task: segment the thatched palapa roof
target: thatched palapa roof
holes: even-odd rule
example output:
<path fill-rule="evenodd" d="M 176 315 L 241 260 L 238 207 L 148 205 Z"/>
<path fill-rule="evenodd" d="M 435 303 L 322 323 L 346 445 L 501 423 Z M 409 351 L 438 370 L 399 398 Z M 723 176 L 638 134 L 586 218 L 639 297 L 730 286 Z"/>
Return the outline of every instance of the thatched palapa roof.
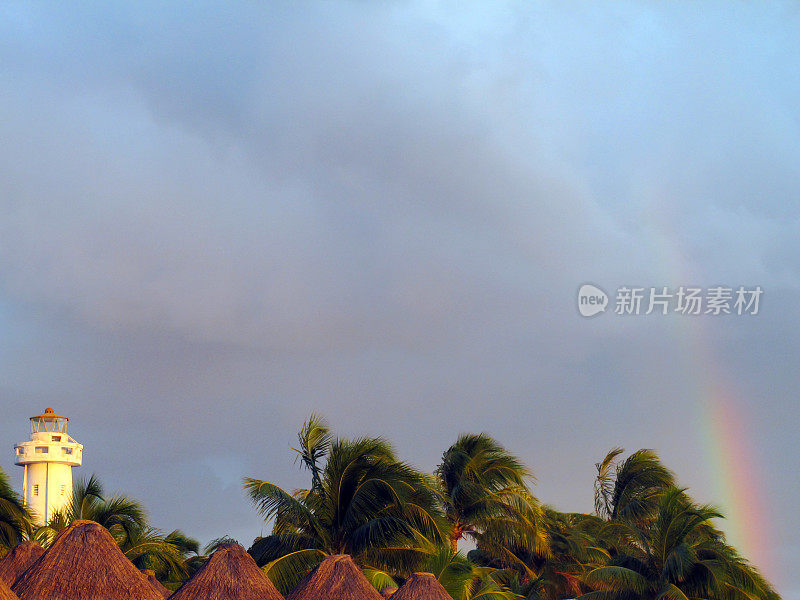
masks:
<path fill-rule="evenodd" d="M 166 599 L 170 596 L 173 592 L 167 588 L 162 584 L 157 579 L 153 570 L 145 569 L 140 569 L 142 573 L 153 588 Z"/>
<path fill-rule="evenodd" d="M 7 586 L 11 586 L 18 577 L 25 571 L 44 553 L 44 549 L 37 543 L 32 541 L 26 541 L 16 546 L 4 557 L 0 561 L 0 581 L 3 581 Z"/>
<path fill-rule="evenodd" d="M 432 573 L 414 573 L 392 596 L 392 600 L 453 600 Z"/>
<path fill-rule="evenodd" d="M 19 600 L 15 593 L 0 579 L 0 600 Z"/>
<path fill-rule="evenodd" d="M 287 596 L 287 600 L 383 600 L 382 596 L 373 587 L 349 555 L 333 555 L 325 558 L 309 575 L 305 577 L 291 593 Z"/>
<path fill-rule="evenodd" d="M 95 522 L 80 520 L 74 522 L 59 533 L 47 551 L 26 571 L 15 582 L 11 589 L 23 600 L 163 600 L 162 596 L 151 587 L 146 578 L 124 555 L 107 530 Z"/>
<path fill-rule="evenodd" d="M 171 600 L 285 600 L 271 581 L 256 564 L 252 557 L 237 543 L 228 543 L 220 546 L 200 569 L 180 588 L 171 596 Z"/>

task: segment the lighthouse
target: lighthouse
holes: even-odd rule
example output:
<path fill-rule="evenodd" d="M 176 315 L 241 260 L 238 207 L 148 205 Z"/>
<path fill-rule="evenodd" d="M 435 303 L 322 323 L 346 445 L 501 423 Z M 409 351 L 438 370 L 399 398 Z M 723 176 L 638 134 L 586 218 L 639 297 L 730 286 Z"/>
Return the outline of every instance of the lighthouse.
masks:
<path fill-rule="evenodd" d="M 53 408 L 47 408 L 43 414 L 30 417 L 31 427 L 30 441 L 21 442 L 15 445 L 15 464 L 24 467 L 23 483 L 25 506 L 33 512 L 36 519 L 40 524 L 46 524 L 56 511 L 62 509 L 70 503 L 72 496 L 72 468 L 81 465 L 83 446 L 68 435 L 68 418 L 54 413 Z"/>

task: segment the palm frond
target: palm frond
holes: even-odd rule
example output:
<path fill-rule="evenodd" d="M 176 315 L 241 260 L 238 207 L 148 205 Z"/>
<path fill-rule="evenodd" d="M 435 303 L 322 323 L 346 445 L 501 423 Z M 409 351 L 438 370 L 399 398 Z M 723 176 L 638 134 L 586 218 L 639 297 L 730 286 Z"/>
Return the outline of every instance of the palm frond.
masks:
<path fill-rule="evenodd" d="M 382 569 L 373 568 L 366 566 L 361 569 L 363 573 L 373 587 L 380 592 L 385 588 L 394 587 L 398 587 L 397 583 L 387 571 Z"/>
<path fill-rule="evenodd" d="M 14 491 L 4 471 L 0 468 L 0 548 L 10 549 L 32 534 L 34 527 L 34 515 L 25 507 L 22 497 Z"/>
<path fill-rule="evenodd" d="M 656 600 L 689 600 L 685 594 L 678 587 L 671 583 L 660 590 L 657 596 L 656 595 Z"/>
<path fill-rule="evenodd" d="M 285 596 L 327 555 L 319 549 L 304 549 L 286 554 L 266 564 L 262 569 L 281 593 Z"/>
<path fill-rule="evenodd" d="M 279 532 L 289 522 L 292 528 L 309 532 L 316 531 L 318 527 L 314 515 L 305 502 L 288 493 L 278 486 L 266 481 L 250 478 L 244 478 L 244 488 L 259 512 L 267 521 L 275 516 L 275 525 Z"/>
<path fill-rule="evenodd" d="M 611 498 L 613 493 L 614 481 L 612 468 L 617 457 L 625 451 L 620 447 L 614 447 L 606 455 L 603 460 L 595 464 L 597 471 L 597 475 L 595 481 L 595 491 L 594 496 L 595 514 L 607 518 L 611 515 L 612 509 L 612 502 Z"/>
<path fill-rule="evenodd" d="M 325 420 L 319 415 L 312 413 L 309 418 L 303 425 L 298 435 L 299 449 L 292 448 L 298 455 L 304 466 L 310 470 L 312 475 L 312 489 L 318 489 L 321 484 L 321 469 L 319 463 L 329 452 L 333 437 Z"/>
<path fill-rule="evenodd" d="M 620 566 L 605 566 L 593 570 L 588 573 L 585 579 L 586 583 L 591 586 L 602 590 L 615 591 L 630 591 L 640 594 L 645 594 L 648 590 L 650 586 L 647 578 L 640 573 L 628 568 Z"/>
<path fill-rule="evenodd" d="M 248 552 L 253 558 L 259 566 L 263 566 L 276 560 L 282 556 L 303 550 L 309 550 L 313 549 L 322 551 L 322 547 L 317 538 L 297 533 L 283 533 L 281 534 L 274 534 L 256 539 L 248 550 Z"/>
<path fill-rule="evenodd" d="M 154 528 L 147 528 L 135 531 L 127 538 L 127 546 L 124 550 L 124 554 L 138 569 L 152 569 L 160 580 L 171 580 L 178 581 L 186 579 L 188 573 L 183 550 L 178 544 L 170 541 L 164 533 Z"/>

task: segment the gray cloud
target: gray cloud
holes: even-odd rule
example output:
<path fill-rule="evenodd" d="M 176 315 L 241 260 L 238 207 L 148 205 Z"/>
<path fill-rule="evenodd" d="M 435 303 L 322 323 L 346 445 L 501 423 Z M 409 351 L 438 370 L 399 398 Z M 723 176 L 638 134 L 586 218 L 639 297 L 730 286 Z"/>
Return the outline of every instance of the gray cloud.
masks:
<path fill-rule="evenodd" d="M 384 433 L 408 459 L 430 469 L 457 432 L 485 428 L 526 458 L 537 473 L 540 498 L 569 510 L 589 510 L 593 464 L 611 445 L 654 446 L 702 499 L 725 502 L 711 486 L 700 413 L 703 361 L 714 360 L 736 391 L 762 458 L 765 505 L 776 514 L 776 545 L 793 543 L 790 503 L 799 490 L 784 477 L 798 455 L 791 424 L 800 414 L 790 400 L 798 382 L 791 360 L 797 345 L 798 216 L 797 12 L 793 5 L 692 7 L 563 5 L 476 7 L 345 3 L 199 6 L 189 10 L 155 5 L 7 6 L 0 21 L 0 48 L 8 74 L 3 82 L 0 163 L 0 320 L 8 334 L 0 352 L 6 420 L 0 428 L 9 445 L 24 433 L 24 420 L 42 404 L 66 405 L 87 447 L 85 472 L 97 471 L 112 485 L 145 499 L 162 527 L 179 526 L 206 539 L 229 532 L 246 543 L 262 527 L 237 486 L 241 475 L 263 475 L 290 486 L 303 483 L 288 450 L 296 428 L 311 409 L 327 413 L 342 434 Z M 575 315 L 574 294 L 584 280 L 604 286 L 763 285 L 764 313 L 753 319 L 699 320 L 600 317 L 586 322 Z M 798 586 L 785 569 L 765 567 L 787 591 Z M 696 352 L 696 334 L 711 347 L 704 360 Z M 176 500 L 176 488 L 197 501 Z"/>

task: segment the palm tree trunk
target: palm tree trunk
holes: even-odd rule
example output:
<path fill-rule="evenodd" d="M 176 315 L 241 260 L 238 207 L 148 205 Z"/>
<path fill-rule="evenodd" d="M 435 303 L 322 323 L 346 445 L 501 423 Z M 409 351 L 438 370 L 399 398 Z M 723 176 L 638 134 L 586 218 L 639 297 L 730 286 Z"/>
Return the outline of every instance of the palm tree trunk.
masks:
<path fill-rule="evenodd" d="M 453 530 L 450 536 L 450 544 L 451 552 L 454 556 L 457 553 L 458 549 L 457 545 L 459 540 L 463 537 L 463 530 L 459 522 L 456 522 L 453 527 Z"/>

